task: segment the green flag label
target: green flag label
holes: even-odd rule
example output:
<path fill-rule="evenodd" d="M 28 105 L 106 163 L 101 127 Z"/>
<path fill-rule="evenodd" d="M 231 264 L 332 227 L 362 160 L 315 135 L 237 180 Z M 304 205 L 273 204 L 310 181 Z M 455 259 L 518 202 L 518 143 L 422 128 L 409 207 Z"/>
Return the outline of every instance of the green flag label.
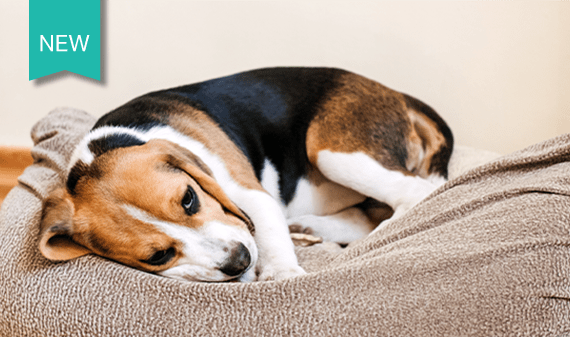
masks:
<path fill-rule="evenodd" d="M 65 70 L 98 80 L 100 80 L 101 31 L 100 26 L 100 0 L 29 0 L 29 80 L 35 79 Z"/>

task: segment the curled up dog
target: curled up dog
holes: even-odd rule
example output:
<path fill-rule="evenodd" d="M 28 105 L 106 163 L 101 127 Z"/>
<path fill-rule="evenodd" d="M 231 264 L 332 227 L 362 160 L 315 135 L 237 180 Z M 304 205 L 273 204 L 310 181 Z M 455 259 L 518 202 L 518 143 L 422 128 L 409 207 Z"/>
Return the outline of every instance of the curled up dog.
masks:
<path fill-rule="evenodd" d="M 150 93 L 137 98 L 103 116 L 79 144 L 70 162 L 65 186 L 54 191 L 44 202 L 38 248 L 47 259 L 62 261 L 93 253 L 142 270 L 182 280 L 218 282 L 227 281 L 278 280 L 304 274 L 303 268 L 299 267 L 289 235 L 288 224 L 294 223 L 311 228 L 326 239 L 345 243 L 382 227 L 367 206 L 375 202 L 389 205 L 393 211 L 392 219 L 399 217 L 445 181 L 454 140 L 449 127 L 433 109 L 413 97 L 394 91 L 374 81 L 344 70 L 327 68 L 272 68 L 251 71 L 195 84 Z"/>

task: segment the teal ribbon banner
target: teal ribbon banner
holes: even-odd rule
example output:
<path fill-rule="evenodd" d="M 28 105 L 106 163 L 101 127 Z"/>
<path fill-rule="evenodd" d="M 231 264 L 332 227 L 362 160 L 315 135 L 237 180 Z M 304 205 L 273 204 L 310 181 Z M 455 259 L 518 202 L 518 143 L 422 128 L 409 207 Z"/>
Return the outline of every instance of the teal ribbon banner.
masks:
<path fill-rule="evenodd" d="M 29 0 L 29 80 L 35 79 L 65 70 L 98 80 L 100 80 L 101 69 L 100 64 L 101 57 L 100 0 Z"/>

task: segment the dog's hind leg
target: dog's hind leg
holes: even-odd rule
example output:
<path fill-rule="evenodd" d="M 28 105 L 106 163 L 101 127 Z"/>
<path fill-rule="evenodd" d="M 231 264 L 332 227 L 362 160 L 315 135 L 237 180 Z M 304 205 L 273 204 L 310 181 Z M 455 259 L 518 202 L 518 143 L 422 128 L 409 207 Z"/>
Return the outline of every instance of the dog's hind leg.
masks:
<path fill-rule="evenodd" d="M 307 131 L 306 146 L 309 162 L 331 181 L 352 189 L 366 196 L 389 205 L 394 211 L 393 219 L 399 217 L 427 196 L 446 180 L 447 166 L 453 144 L 451 132 L 443 120 L 428 106 L 417 100 L 384 87 L 377 83 L 361 78 L 354 78 L 351 80 L 347 79 L 345 85 L 338 88 L 338 93 L 322 104 L 322 108 L 311 122 Z"/>
<path fill-rule="evenodd" d="M 323 150 L 318 153 L 317 166 L 324 176 L 337 183 L 350 188 L 366 196 L 388 204 L 394 211 L 393 219 L 399 217 L 435 190 L 438 186 L 425 179 L 410 173 L 388 169 L 368 155 L 362 152 L 345 153 Z"/>

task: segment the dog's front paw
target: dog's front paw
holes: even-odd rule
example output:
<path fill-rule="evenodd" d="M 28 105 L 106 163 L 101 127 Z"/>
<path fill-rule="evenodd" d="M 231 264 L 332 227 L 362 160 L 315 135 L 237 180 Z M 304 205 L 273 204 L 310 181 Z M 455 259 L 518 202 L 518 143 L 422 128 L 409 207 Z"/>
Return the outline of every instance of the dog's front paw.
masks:
<path fill-rule="evenodd" d="M 306 273 L 298 264 L 293 266 L 265 266 L 261 271 L 257 281 L 276 281 L 306 274 Z"/>

